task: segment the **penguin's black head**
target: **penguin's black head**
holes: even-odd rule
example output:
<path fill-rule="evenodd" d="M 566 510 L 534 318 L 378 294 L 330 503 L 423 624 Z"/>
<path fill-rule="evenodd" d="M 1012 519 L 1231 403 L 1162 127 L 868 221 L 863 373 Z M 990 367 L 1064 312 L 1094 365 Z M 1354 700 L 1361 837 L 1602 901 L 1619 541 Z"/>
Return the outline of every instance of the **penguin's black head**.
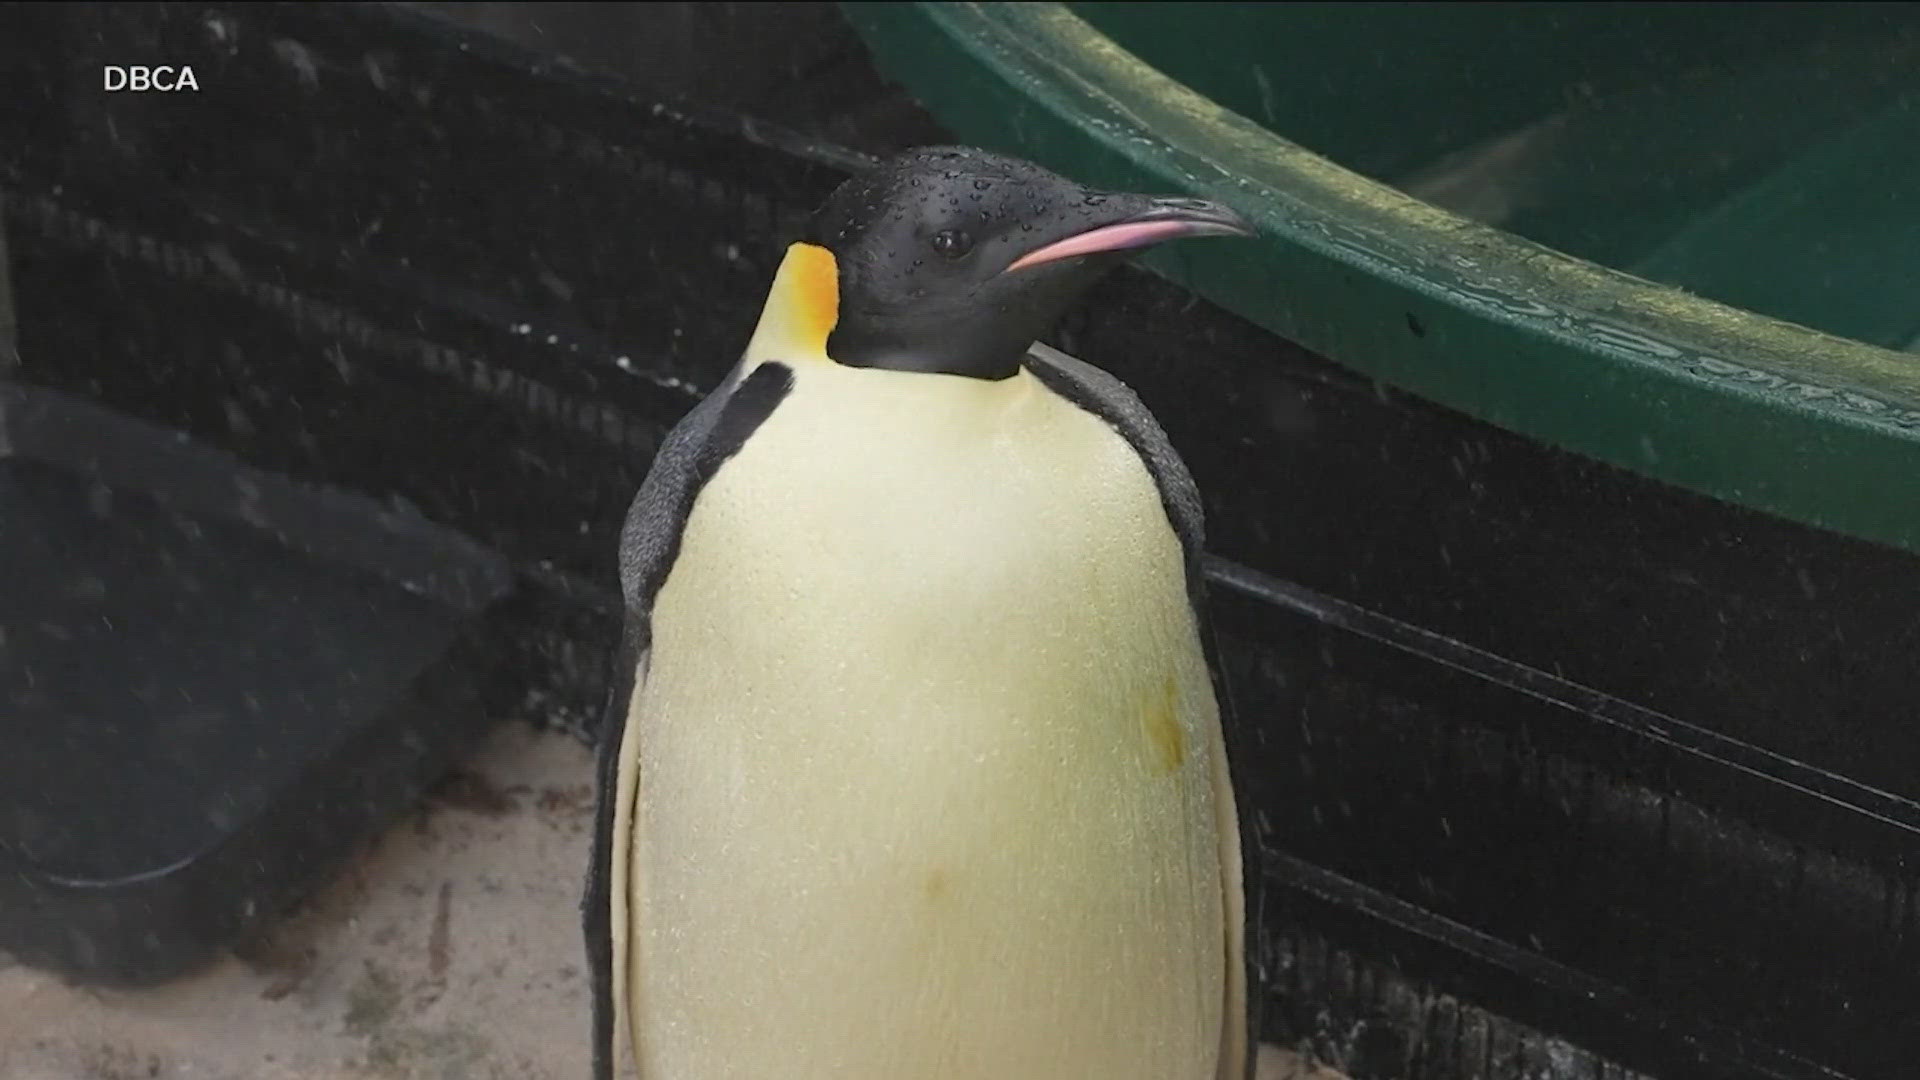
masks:
<path fill-rule="evenodd" d="M 1093 191 L 1024 161 L 969 148 L 937 147 L 906 152 L 843 184 L 814 216 L 806 241 L 831 251 L 838 278 L 837 318 L 826 344 L 827 355 L 841 364 L 1000 379 L 1015 374 L 1028 347 L 1046 333 L 1080 293 L 1129 250 L 1184 236 L 1252 234 L 1237 213 L 1209 201 Z"/>

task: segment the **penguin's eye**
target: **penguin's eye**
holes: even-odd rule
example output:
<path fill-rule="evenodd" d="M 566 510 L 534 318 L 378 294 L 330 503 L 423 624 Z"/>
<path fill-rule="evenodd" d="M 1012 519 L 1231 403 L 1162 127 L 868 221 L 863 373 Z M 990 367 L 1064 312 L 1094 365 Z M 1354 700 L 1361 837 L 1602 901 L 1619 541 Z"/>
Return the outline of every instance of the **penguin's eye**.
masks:
<path fill-rule="evenodd" d="M 949 259 L 958 259 L 969 253 L 973 246 L 973 239 L 966 231 L 958 229 L 949 229 L 936 233 L 929 242 L 937 253 Z"/>

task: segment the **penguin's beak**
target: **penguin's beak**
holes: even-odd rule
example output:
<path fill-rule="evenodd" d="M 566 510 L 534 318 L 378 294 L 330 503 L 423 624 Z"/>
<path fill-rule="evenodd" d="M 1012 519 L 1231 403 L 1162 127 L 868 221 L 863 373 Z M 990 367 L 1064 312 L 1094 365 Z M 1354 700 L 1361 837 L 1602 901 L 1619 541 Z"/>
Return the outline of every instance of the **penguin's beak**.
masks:
<path fill-rule="evenodd" d="M 1115 222 L 1102 224 L 1046 244 L 1015 259 L 1002 273 L 1010 273 L 1039 265 L 1091 254 L 1137 249 L 1174 239 L 1205 236 L 1253 236 L 1254 230 L 1239 213 L 1219 203 L 1192 198 L 1171 197 L 1147 199 L 1147 208 Z"/>

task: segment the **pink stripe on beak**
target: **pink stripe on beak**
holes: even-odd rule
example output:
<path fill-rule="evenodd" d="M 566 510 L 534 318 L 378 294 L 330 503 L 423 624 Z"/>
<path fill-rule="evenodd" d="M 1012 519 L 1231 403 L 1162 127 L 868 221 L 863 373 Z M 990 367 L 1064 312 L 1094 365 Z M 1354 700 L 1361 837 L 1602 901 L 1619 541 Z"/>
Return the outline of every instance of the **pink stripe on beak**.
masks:
<path fill-rule="evenodd" d="M 1008 273 L 1036 265 L 1089 254 L 1132 249 L 1151 245 L 1166 240 L 1208 231 L 1205 227 L 1190 221 L 1163 219 L 1127 222 L 1100 227 L 1048 244 L 1022 256 L 1009 265 L 1003 273 Z"/>

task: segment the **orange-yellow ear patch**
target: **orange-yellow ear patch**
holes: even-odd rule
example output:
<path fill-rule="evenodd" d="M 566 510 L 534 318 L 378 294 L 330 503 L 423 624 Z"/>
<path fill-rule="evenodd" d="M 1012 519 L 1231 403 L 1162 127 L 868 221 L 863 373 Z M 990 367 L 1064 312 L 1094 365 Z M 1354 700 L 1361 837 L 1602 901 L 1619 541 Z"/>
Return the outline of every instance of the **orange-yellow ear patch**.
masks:
<path fill-rule="evenodd" d="M 837 261 L 831 250 L 803 242 L 790 244 L 776 275 L 746 354 L 751 363 L 774 359 L 791 364 L 797 361 L 823 361 L 827 359 L 826 342 L 838 321 L 839 297 Z"/>
<path fill-rule="evenodd" d="M 796 243 L 790 246 L 783 271 L 791 271 L 791 277 L 781 284 L 789 291 L 791 330 L 794 338 L 824 350 L 826 341 L 838 321 L 839 298 L 837 260 L 829 249 L 806 243 Z"/>
<path fill-rule="evenodd" d="M 1181 766 L 1185 757 L 1184 739 L 1177 712 L 1178 694 L 1174 679 L 1169 676 L 1156 691 L 1149 692 L 1142 713 L 1142 724 L 1153 762 L 1163 774 L 1174 772 Z"/>

